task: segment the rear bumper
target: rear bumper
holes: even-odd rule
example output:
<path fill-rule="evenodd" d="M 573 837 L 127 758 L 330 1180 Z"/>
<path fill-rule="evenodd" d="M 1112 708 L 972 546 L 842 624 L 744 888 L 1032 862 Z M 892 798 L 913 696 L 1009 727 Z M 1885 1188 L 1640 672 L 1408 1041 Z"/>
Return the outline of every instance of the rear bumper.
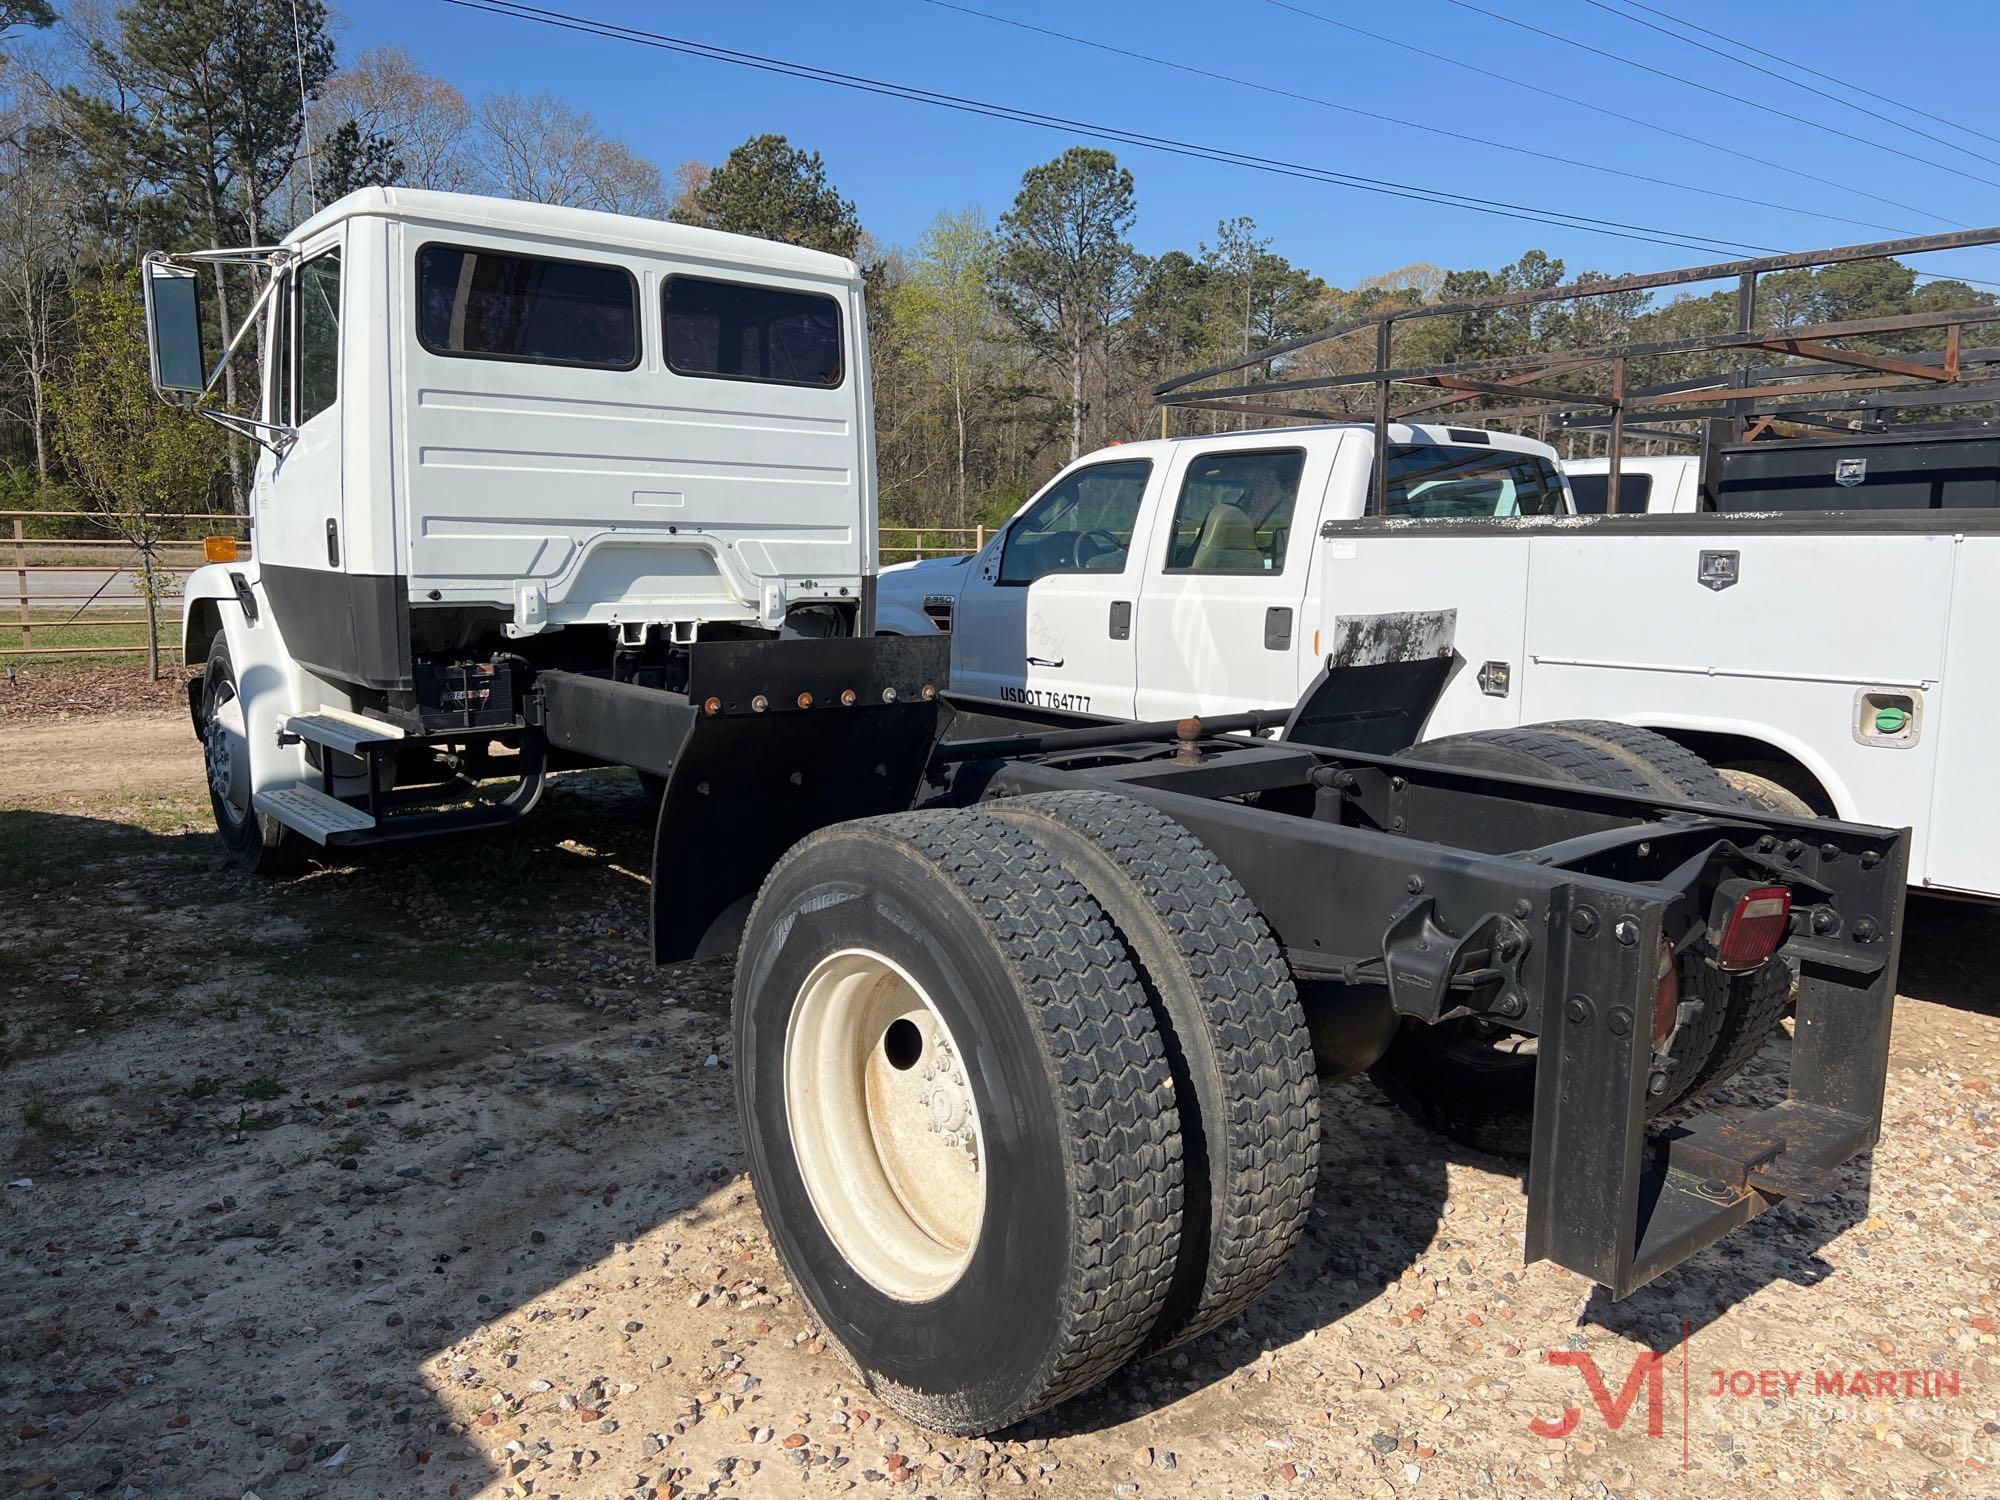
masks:
<path fill-rule="evenodd" d="M 1903 842 L 1896 838 L 1886 879 L 1866 909 L 1889 941 L 1866 952 L 1828 937 L 1795 938 L 1780 951 L 1798 975 L 1787 1098 L 1746 1118 L 1712 1108 L 1672 1127 L 1650 1126 L 1645 1114 L 1652 1047 L 1643 1027 L 1617 1028 L 1578 984 L 1565 1003 L 1544 1007 L 1531 1160 L 1526 1260 L 1551 1259 L 1605 1285 L 1616 1299 L 1628 1295 L 1785 1198 L 1817 1199 L 1839 1185 L 1841 1165 L 1871 1148 L 1880 1134 L 1903 902 Z"/>

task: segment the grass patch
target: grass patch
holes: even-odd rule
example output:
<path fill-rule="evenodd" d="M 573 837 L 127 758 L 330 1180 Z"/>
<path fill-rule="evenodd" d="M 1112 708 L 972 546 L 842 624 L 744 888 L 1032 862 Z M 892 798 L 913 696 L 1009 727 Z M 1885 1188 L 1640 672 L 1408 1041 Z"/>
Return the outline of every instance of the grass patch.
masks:
<path fill-rule="evenodd" d="M 276 1079 L 264 1078 L 255 1078 L 244 1084 L 241 1090 L 242 1096 L 247 1100 L 265 1102 L 274 1101 L 288 1091 Z"/>

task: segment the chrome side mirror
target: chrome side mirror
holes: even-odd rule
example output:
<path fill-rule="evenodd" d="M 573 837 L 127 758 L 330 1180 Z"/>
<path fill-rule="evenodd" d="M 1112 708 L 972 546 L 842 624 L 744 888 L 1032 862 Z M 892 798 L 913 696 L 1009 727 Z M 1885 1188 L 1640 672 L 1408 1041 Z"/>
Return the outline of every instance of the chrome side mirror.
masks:
<path fill-rule="evenodd" d="M 199 273 L 195 270 L 148 257 L 143 268 L 144 302 L 151 382 L 157 394 L 180 405 L 198 401 L 208 388 L 208 370 L 203 336 Z"/>

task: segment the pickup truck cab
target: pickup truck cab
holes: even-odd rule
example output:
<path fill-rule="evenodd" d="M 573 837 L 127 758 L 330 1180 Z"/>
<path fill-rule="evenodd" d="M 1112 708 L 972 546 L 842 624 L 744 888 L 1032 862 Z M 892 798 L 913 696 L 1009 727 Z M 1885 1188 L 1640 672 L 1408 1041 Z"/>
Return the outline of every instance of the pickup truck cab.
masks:
<path fill-rule="evenodd" d="M 1689 455 L 1629 456 L 1622 458 L 1617 511 L 1621 513 L 1683 514 L 1701 511 L 1699 458 Z M 1603 514 L 1609 510 L 1609 458 L 1565 460 L 1562 465 L 1571 490 L 1576 511 L 1581 514 Z"/>
<path fill-rule="evenodd" d="M 1702 496 L 1701 459 L 1693 454 L 1626 456 L 1621 462 L 1619 513 L 1688 514 L 1711 510 L 1734 513 L 1918 510 L 1990 510 L 2000 505 L 2000 437 L 1985 429 L 1937 433 L 1922 423 L 1910 423 L 1903 432 L 1803 439 L 1765 439 L 1728 445 L 1719 452 L 1718 497 L 1712 506 Z M 1607 512 L 1609 458 L 1566 460 L 1563 465 L 1578 513 Z"/>
<path fill-rule="evenodd" d="M 883 569 L 878 592 L 877 631 L 902 634 L 952 633 L 951 677 L 957 691 L 1045 708 L 1141 719 L 1178 716 L 1198 697 L 1204 713 L 1295 703 L 1320 669 L 1323 569 L 1315 540 L 1324 523 L 1360 519 L 1370 497 L 1375 438 L 1371 426 L 1331 425 L 1128 443 L 1089 454 L 1063 470 L 974 556 Z M 1397 424 L 1389 430 L 1390 518 L 1486 518 L 1571 514 L 1569 495 L 1553 449 L 1532 439 L 1477 429 Z"/>
<path fill-rule="evenodd" d="M 1426 621 L 1451 643 L 1453 670 L 1422 734 L 1428 739 L 1556 720 L 1613 721 L 1669 737 L 1771 807 L 1912 828 L 1912 884 L 2000 899 L 2000 800 L 1991 795 L 1990 751 L 2000 720 L 1987 657 L 2000 621 L 2000 514 L 1991 506 L 1723 513 L 1695 510 L 1693 459 L 1630 459 L 1621 489 L 1650 480 L 1649 513 L 1583 514 L 1546 445 L 1495 431 L 1392 427 L 1388 515 L 1369 515 L 1372 429 L 1324 427 L 1130 444 L 1090 455 L 1064 471 L 973 559 L 883 572 L 878 630 L 917 634 L 948 625 L 954 689 L 1038 707 L 1156 721 L 1290 705 L 1366 621 Z M 1867 480 L 1893 471 L 1879 448 Z"/>

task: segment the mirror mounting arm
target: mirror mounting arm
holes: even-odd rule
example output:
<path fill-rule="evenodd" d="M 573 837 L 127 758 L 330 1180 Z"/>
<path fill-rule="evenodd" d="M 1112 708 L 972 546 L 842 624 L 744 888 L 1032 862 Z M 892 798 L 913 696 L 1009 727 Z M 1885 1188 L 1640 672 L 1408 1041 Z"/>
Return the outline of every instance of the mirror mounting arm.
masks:
<path fill-rule="evenodd" d="M 261 316 L 276 289 L 282 268 L 297 258 L 296 251 L 284 246 L 262 247 L 181 252 L 148 251 L 142 264 L 176 266 L 241 264 L 261 267 L 268 273 L 251 306 L 246 310 L 228 345 L 206 376 L 201 391 L 184 403 L 218 425 L 252 439 L 280 458 L 295 441 L 296 429 L 288 425 L 270 423 L 203 405 L 215 388 L 231 360 Z"/>

